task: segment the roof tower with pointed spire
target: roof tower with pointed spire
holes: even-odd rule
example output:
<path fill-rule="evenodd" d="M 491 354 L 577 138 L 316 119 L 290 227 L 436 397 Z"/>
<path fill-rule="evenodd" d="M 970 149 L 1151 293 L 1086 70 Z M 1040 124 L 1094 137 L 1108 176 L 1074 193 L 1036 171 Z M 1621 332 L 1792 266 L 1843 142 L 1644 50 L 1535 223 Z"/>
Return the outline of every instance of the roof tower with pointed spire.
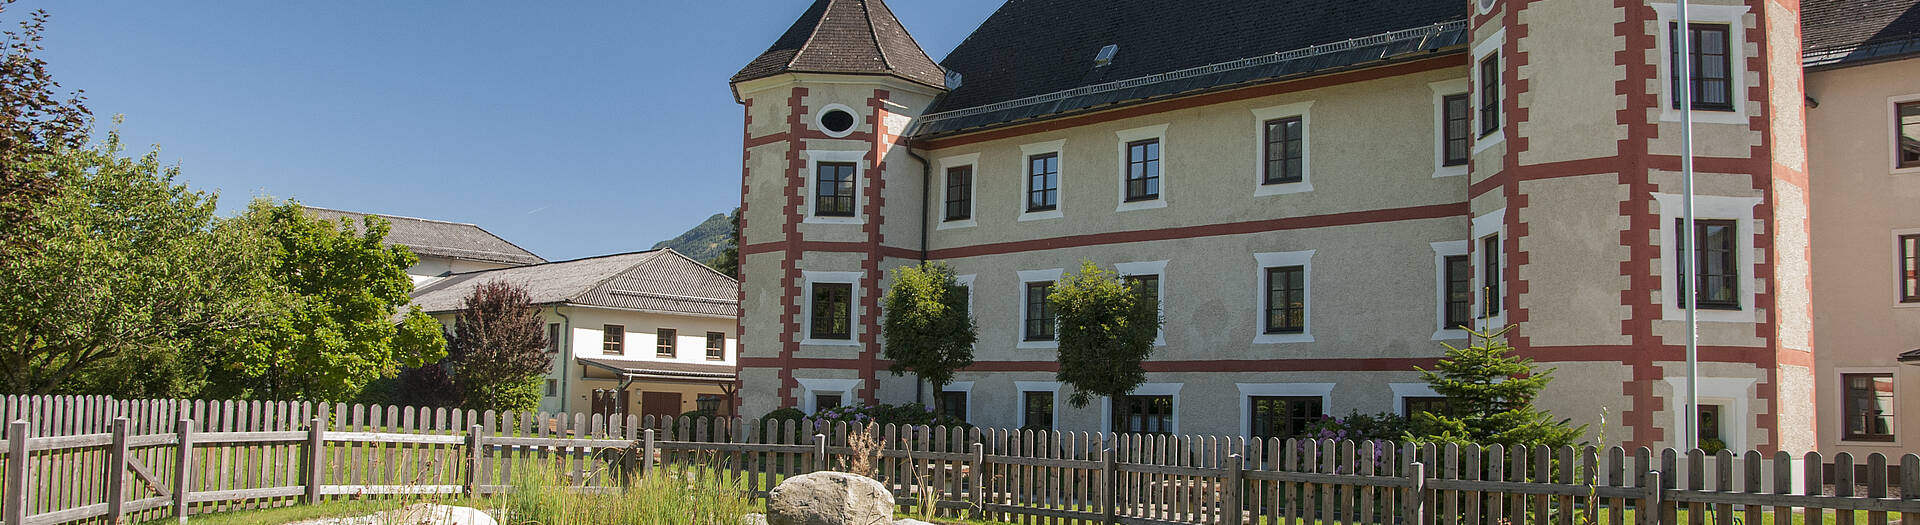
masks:
<path fill-rule="evenodd" d="M 811 73 L 888 75 L 938 89 L 944 89 L 945 71 L 924 52 L 881 0 L 816 0 L 805 12 L 771 47 L 733 76 L 730 82 L 735 84 L 785 73 Z"/>

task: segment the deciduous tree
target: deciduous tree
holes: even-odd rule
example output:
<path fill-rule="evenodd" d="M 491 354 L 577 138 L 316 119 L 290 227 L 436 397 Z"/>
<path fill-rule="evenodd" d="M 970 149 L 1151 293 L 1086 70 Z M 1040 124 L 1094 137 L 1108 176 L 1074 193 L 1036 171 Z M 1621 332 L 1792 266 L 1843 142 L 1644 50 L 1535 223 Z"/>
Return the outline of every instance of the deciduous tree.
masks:
<path fill-rule="evenodd" d="M 78 150 L 54 143 L 51 153 L 35 155 L 19 169 L 49 175 L 62 189 L 28 207 L 34 219 L 16 230 L 18 242 L 0 243 L 0 319 L 0 373 L 6 392 L 37 394 L 71 392 L 148 395 L 193 395 L 198 388 L 194 373 L 176 373 L 174 355 L 191 349 L 225 347 L 231 337 L 271 321 L 287 302 L 287 296 L 267 277 L 273 246 L 243 223 L 215 217 L 215 196 L 175 183 L 179 168 L 163 168 L 154 152 L 138 158 L 124 157 L 118 132 L 110 132 L 103 143 Z"/>
<path fill-rule="evenodd" d="M 3 31 L 5 49 L 0 49 L 0 244 L 12 243 L 36 202 L 45 201 L 58 183 L 54 175 L 27 162 L 32 156 L 52 154 L 57 150 L 81 150 L 86 143 L 92 117 L 79 90 L 62 94 L 60 86 L 47 71 L 47 63 L 36 55 L 43 50 L 42 36 L 48 16 L 44 10 L 35 10 L 18 23 L 19 29 Z M 5 17 L 7 7 L 13 0 L 0 1 L 0 17 Z"/>
<path fill-rule="evenodd" d="M 1048 298 L 1055 312 L 1059 367 L 1055 377 L 1073 389 L 1067 400 L 1073 407 L 1085 407 L 1098 397 L 1111 399 L 1111 430 L 1118 432 L 1124 428 L 1124 397 L 1145 381 L 1144 362 L 1151 356 L 1162 321 L 1154 295 L 1135 290 L 1115 273 L 1101 269 L 1090 261 L 1083 261 L 1081 269 L 1056 282 Z"/>
<path fill-rule="evenodd" d="M 706 262 L 708 266 L 730 277 L 739 279 L 739 244 L 741 231 L 740 226 L 740 209 L 736 208 L 729 216 L 732 229 L 726 241 L 727 246 L 721 254 Z"/>
<path fill-rule="evenodd" d="M 453 382 L 463 407 L 475 410 L 533 410 L 538 409 L 541 381 L 552 369 L 553 357 L 545 351 L 548 344 L 540 309 L 532 304 L 530 296 L 524 288 L 501 281 L 492 281 L 480 284 L 466 300 L 457 316 L 447 358 L 451 366 Z"/>
<path fill-rule="evenodd" d="M 958 283 L 950 268 L 940 262 L 926 262 L 916 266 L 904 266 L 893 270 L 892 283 L 884 299 L 882 333 L 886 343 L 882 355 L 893 363 L 888 368 L 895 376 L 910 371 L 939 392 L 952 381 L 953 375 L 973 363 L 973 346 L 977 339 L 977 325 L 968 308 L 968 289 Z M 944 413 L 942 396 L 935 395 L 933 399 L 935 412 Z"/>
<path fill-rule="evenodd" d="M 439 323 L 408 304 L 413 281 L 404 271 L 418 260 L 406 247 L 382 244 L 390 225 L 382 218 L 367 215 L 358 226 L 348 219 L 332 222 L 311 217 L 295 202 L 273 203 L 257 200 L 241 218 L 257 227 L 272 245 L 268 276 L 294 299 L 290 308 L 244 342 L 219 356 L 220 366 L 211 376 L 215 395 L 248 398 L 335 401 L 350 399 L 375 378 L 394 376 L 400 367 L 419 367 L 445 356 L 445 340 Z"/>

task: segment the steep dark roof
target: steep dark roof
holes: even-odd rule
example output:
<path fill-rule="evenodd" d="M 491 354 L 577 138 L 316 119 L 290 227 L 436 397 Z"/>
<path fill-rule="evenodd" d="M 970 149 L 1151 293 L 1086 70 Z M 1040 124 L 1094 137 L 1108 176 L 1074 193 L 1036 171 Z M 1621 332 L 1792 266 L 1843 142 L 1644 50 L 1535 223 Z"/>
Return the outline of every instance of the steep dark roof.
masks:
<path fill-rule="evenodd" d="M 1920 0 L 1802 0 L 1803 63 L 1809 67 L 1827 67 L 1883 60 L 1920 52 Z"/>
<path fill-rule="evenodd" d="M 1145 82 L 1108 91 L 1109 95 L 1090 99 L 1045 101 L 1038 113 L 1006 116 L 998 121 L 1064 112 L 1102 104 L 1330 70 L 1466 43 L 1464 25 L 1469 3 L 1453 0 L 1289 0 L 1285 1 L 1193 0 L 1172 3 L 1161 0 L 1009 0 L 948 55 L 941 65 L 961 76 L 962 84 L 938 100 L 929 112 L 950 112 L 1103 84 L 1240 61 L 1233 71 L 1184 76 L 1167 82 Z M 1118 46 L 1110 64 L 1096 67 L 1094 58 L 1109 44 Z M 1450 31 L 1432 31 L 1419 35 L 1386 35 L 1448 23 Z M 948 125 L 918 130 L 922 134 L 956 129 Z M 1309 53 L 1306 48 L 1325 45 L 1335 47 Z M 1278 53 L 1290 53 L 1274 60 L 1262 60 Z M 994 124 L 994 118 L 971 126 Z"/>
<path fill-rule="evenodd" d="M 732 77 L 731 84 L 791 72 L 891 75 L 936 88 L 944 88 L 944 72 L 918 45 L 882 0 L 816 0 L 786 32 L 767 50 Z"/>
<path fill-rule="evenodd" d="M 310 216 L 330 221 L 346 218 L 357 228 L 361 226 L 363 217 L 370 215 L 383 218 L 390 223 L 390 231 L 385 240 L 387 244 L 405 245 L 417 255 L 446 257 L 455 259 L 505 264 L 539 264 L 546 260 L 473 224 L 451 222 L 381 214 L 370 214 L 306 206 L 302 206 Z"/>
<path fill-rule="evenodd" d="M 526 288 L 534 304 L 566 304 L 712 316 L 733 316 L 737 314 L 738 282 L 670 249 L 662 249 L 516 267 L 455 274 L 417 289 L 413 294 L 413 303 L 429 313 L 458 310 L 475 288 L 484 283 L 499 280 Z"/>

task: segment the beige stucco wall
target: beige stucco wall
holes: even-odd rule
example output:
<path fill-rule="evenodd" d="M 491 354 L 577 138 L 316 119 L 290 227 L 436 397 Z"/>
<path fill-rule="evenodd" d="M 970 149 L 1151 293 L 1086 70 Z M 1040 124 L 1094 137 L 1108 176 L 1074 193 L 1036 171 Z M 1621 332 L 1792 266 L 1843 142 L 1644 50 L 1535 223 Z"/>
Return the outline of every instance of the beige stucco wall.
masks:
<path fill-rule="evenodd" d="M 1528 61 L 1517 73 L 1529 81 L 1529 90 L 1517 96 L 1517 104 L 1528 112 L 1528 120 L 1517 124 L 1516 133 L 1529 141 L 1529 148 L 1519 154 L 1519 163 L 1527 165 L 1612 156 L 1616 154 L 1618 140 L 1626 139 L 1626 127 L 1617 123 L 1616 111 L 1626 108 L 1626 97 L 1616 94 L 1615 82 L 1625 77 L 1624 68 L 1615 65 L 1617 52 L 1625 47 L 1624 37 L 1615 35 L 1614 24 L 1594 22 L 1620 20 L 1623 9 L 1608 2 L 1572 0 L 1552 0 L 1529 3 L 1519 14 L 1520 22 L 1528 26 L 1528 34 L 1517 41 L 1518 50 L 1528 54 Z"/>
<path fill-rule="evenodd" d="M 1520 295 L 1519 302 L 1529 310 L 1525 334 L 1533 347 L 1589 345 L 1627 345 L 1633 341 L 1621 332 L 1622 321 L 1631 317 L 1631 308 L 1620 304 L 1621 293 L 1631 288 L 1629 277 L 1620 274 L 1621 264 L 1630 258 L 1627 247 L 1618 244 L 1619 232 L 1629 229 L 1628 218 L 1619 213 L 1619 202 L 1626 197 L 1627 187 L 1618 184 L 1618 175 L 1609 173 L 1520 182 L 1520 191 L 1528 196 L 1528 205 L 1519 211 L 1520 217 L 1529 227 L 1528 235 L 1519 240 L 1519 248 L 1529 254 L 1528 264 L 1519 267 L 1518 276 L 1528 283 L 1528 290 Z"/>
<path fill-rule="evenodd" d="M 1814 325 L 1818 348 L 1813 376 L 1817 385 L 1819 445 L 1823 453 L 1920 452 L 1920 441 L 1908 436 L 1920 412 L 1920 367 L 1898 365 L 1895 355 L 1920 347 L 1920 307 L 1898 304 L 1894 232 L 1920 227 L 1920 169 L 1896 173 L 1892 166 L 1892 98 L 1920 96 L 1920 58 L 1814 72 L 1806 75 L 1808 94 L 1819 106 L 1808 109 L 1813 253 Z M 1896 435 L 1908 434 L 1892 444 L 1841 441 L 1839 378 L 1845 372 L 1882 372 L 1895 373 Z"/>

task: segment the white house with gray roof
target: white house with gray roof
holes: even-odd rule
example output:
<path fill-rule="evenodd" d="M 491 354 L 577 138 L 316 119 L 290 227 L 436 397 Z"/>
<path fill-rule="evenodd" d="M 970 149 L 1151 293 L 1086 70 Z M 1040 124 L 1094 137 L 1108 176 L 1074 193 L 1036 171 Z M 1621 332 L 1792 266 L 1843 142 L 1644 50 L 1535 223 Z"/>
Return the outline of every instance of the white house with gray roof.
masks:
<path fill-rule="evenodd" d="M 420 258 L 418 262 L 407 270 L 416 287 L 441 277 L 459 273 L 544 263 L 545 259 L 474 224 L 391 215 L 363 213 L 307 206 L 303 206 L 310 216 L 329 221 L 348 219 L 357 229 L 366 216 L 376 216 L 389 221 L 390 230 L 384 242 L 389 245 L 405 245 Z"/>
<path fill-rule="evenodd" d="M 730 414 L 735 380 L 738 282 L 668 248 L 452 274 L 416 288 L 413 302 L 451 328 L 455 316 L 476 287 L 491 281 L 502 281 L 525 288 L 546 318 L 554 367 L 547 379 L 541 410 L 674 416 L 697 409 Z"/>

